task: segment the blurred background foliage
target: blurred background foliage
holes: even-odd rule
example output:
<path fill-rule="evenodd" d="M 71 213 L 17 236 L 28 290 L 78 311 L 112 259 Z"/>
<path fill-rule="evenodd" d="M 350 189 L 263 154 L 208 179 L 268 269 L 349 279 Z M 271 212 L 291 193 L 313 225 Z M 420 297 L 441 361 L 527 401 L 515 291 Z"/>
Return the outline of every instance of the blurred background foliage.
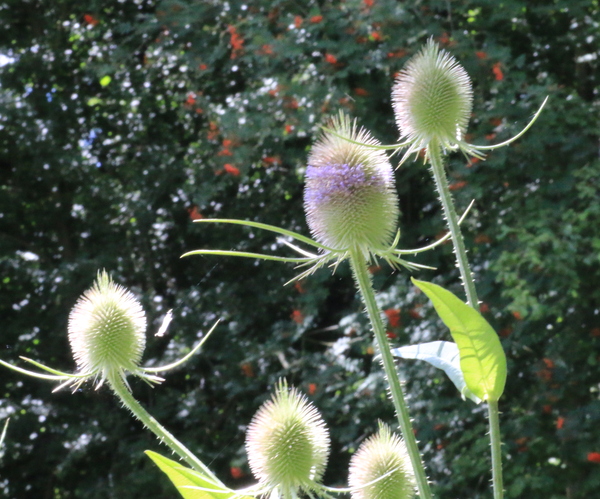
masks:
<path fill-rule="evenodd" d="M 219 317 L 223 320 L 204 351 L 155 389 L 133 380 L 134 395 L 162 422 L 233 487 L 252 481 L 243 449 L 245 427 L 280 375 L 308 394 L 329 423 L 334 445 L 325 481 L 332 485 L 345 485 L 349 458 L 359 442 L 375 430 L 377 418 L 394 421 L 369 330 L 345 265 L 332 276 L 326 269 L 295 285 L 283 285 L 296 274 L 290 265 L 219 257 L 178 258 L 187 250 L 210 247 L 290 254 L 271 234 L 239 227 L 193 224 L 193 219 L 217 217 L 256 220 L 307 233 L 302 206 L 303 175 L 309 146 L 328 117 L 342 109 L 388 144 L 398 139 L 389 100 L 394 76 L 431 35 L 462 63 L 474 82 L 474 106 L 468 140 L 481 144 L 505 140 L 521 128 L 548 94 L 551 101 L 531 131 L 514 145 L 490 153 L 485 162 L 452 155 L 447 166 L 459 211 L 475 198 L 475 208 L 464 225 L 485 316 L 500 334 L 510 364 L 507 391 L 500 403 L 507 498 L 534 497 L 553 499 L 592 497 L 600 487 L 600 319 L 599 0 L 414 1 L 374 0 L 265 1 L 15 0 L 0 4 L 0 304 L 2 360 L 17 362 L 20 354 L 64 370 L 74 369 L 66 336 L 67 316 L 77 297 L 90 286 L 98 269 L 105 269 L 140 297 L 151 322 L 145 363 L 165 363 L 184 353 Z M 12 417 L 0 470 L 0 491 L 7 498 L 174 498 L 175 490 L 141 451 L 148 449 L 171 454 L 122 409 L 107 388 L 51 393 L 51 384 L 1 371 L 0 420 Z M 489 453 L 484 409 L 462 399 L 441 372 L 407 361 L 399 364 L 436 497 L 489 498 Z M 409 275 L 384 266 L 371 268 L 393 345 L 450 337 L 422 296 L 409 284 Z M 401 205 L 402 248 L 420 246 L 444 234 L 444 224 L 428 172 L 420 159 L 396 171 Z M 450 245 L 416 259 L 438 269 L 417 275 L 462 293 Z M 175 318 L 166 337 L 152 337 L 167 310 L 173 308 Z"/>

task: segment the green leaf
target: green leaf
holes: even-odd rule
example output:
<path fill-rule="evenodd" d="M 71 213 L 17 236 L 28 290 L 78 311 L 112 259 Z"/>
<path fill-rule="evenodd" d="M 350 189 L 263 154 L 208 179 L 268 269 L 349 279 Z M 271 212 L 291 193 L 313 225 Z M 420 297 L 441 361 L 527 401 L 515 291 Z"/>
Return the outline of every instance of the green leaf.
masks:
<path fill-rule="evenodd" d="M 152 451 L 144 451 L 153 461 L 169 478 L 184 499 L 227 499 L 234 495 L 235 491 L 227 489 L 220 485 L 216 484 L 208 477 L 199 472 L 186 467 L 181 464 Z"/>
<path fill-rule="evenodd" d="M 392 355 L 406 359 L 423 360 L 437 368 L 443 370 L 458 389 L 464 399 L 466 397 L 479 404 L 482 400 L 470 391 L 467 385 L 460 366 L 460 353 L 456 343 L 445 341 L 435 341 L 414 345 L 410 345 L 390 350 Z"/>
<path fill-rule="evenodd" d="M 112 79 L 108 74 L 100 79 L 100 84 L 102 87 L 106 87 L 107 86 L 111 83 Z"/>
<path fill-rule="evenodd" d="M 483 400 L 497 401 L 503 393 L 506 379 L 506 358 L 497 334 L 480 313 L 462 301 L 452 293 L 437 285 L 423 281 L 419 281 L 413 278 L 412 282 L 430 298 L 439 316 L 449 329 L 458 347 L 460 354 L 460 364 L 467 386 L 475 395 Z"/>

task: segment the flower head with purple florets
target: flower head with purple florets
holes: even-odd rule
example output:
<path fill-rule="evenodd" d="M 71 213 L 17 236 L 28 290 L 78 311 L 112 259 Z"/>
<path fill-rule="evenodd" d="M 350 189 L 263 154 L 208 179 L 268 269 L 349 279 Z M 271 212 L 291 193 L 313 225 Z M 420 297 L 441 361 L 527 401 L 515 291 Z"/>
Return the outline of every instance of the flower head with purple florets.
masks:
<path fill-rule="evenodd" d="M 396 231 L 399 213 L 397 196 L 394 186 L 392 166 L 384 152 L 356 145 L 340 137 L 375 145 L 379 143 L 366 131 L 359 129 L 344 114 L 332 121 L 332 127 L 339 136 L 326 132 L 312 149 L 305 177 L 304 205 L 308 223 L 315 240 L 342 253 L 356 248 L 367 260 L 370 255 L 389 248 Z"/>

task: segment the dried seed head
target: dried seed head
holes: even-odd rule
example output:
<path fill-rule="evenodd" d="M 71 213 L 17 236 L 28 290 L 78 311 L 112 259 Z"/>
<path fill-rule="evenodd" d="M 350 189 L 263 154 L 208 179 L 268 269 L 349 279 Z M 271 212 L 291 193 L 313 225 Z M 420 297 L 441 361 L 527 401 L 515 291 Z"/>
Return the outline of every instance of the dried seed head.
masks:
<path fill-rule="evenodd" d="M 440 146 L 448 146 L 456 143 L 457 139 L 461 140 L 469 121 L 472 105 L 472 91 L 470 79 L 462 66 L 448 53 L 441 49 L 430 38 L 424 48 L 409 61 L 396 80 L 392 92 L 393 108 L 402 139 L 408 139 L 419 145 L 419 148 L 426 148 L 433 141 Z"/>
<path fill-rule="evenodd" d="M 358 130 L 355 123 L 341 113 L 330 125 L 335 134 L 327 131 L 313 147 L 308 162 L 304 195 L 304 205 L 308 224 L 315 239 L 321 243 L 336 250 L 346 250 L 357 247 L 366 257 L 373 250 L 387 248 L 395 234 L 399 214 L 398 201 L 393 179 L 393 171 L 385 152 L 350 142 L 346 139 L 368 145 L 380 145 L 365 129 Z"/>
<path fill-rule="evenodd" d="M 295 491 L 313 489 L 315 483 L 321 479 L 327 462 L 329 451 L 329 435 L 324 422 L 318 412 L 307 399 L 294 388 L 288 389 L 286 381 L 280 381 L 271 400 L 263 404 L 250 423 L 246 436 L 246 447 L 250 468 L 260 484 L 270 489 L 278 488 L 284 497 L 293 496 Z"/>
<path fill-rule="evenodd" d="M 378 433 L 363 442 L 350 461 L 349 484 L 352 489 L 352 499 L 414 499 L 416 484 L 412 467 L 404 442 L 385 425 L 381 424 Z"/>
<path fill-rule="evenodd" d="M 73 354 L 79 370 L 85 373 L 99 373 L 103 375 L 108 372 L 128 370 L 135 371 L 138 366 L 145 347 L 146 318 L 143 309 L 134 295 L 123 287 L 114 283 L 107 272 L 103 271 L 98 274 L 96 282 L 76 303 L 69 316 L 68 335 Z"/>

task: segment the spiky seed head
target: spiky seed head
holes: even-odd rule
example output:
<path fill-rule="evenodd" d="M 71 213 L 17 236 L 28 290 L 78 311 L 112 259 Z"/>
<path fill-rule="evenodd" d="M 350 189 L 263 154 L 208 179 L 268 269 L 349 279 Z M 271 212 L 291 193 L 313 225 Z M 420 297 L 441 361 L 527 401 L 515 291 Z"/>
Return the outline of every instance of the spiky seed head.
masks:
<path fill-rule="evenodd" d="M 392 91 L 393 109 L 402 139 L 412 140 L 425 149 L 433 140 L 440 146 L 452 145 L 462 138 L 468 124 L 472 107 L 472 89 L 469 77 L 465 70 L 449 53 L 440 49 L 433 39 L 429 39 L 421 51 L 410 60 L 397 78 Z"/>
<path fill-rule="evenodd" d="M 278 383 L 275 392 L 271 399 L 261 406 L 249 425 L 246 436 L 246 447 L 250 468 L 260 484 L 269 489 L 279 488 L 283 496 L 287 496 L 298 490 L 311 490 L 321 478 L 327 462 L 330 442 L 327 428 L 319 413 L 306 397 L 294 388 L 288 389 L 287 383 L 282 380 Z"/>
<path fill-rule="evenodd" d="M 133 294 L 123 287 L 114 283 L 106 271 L 101 271 L 98 275 L 94 285 L 79 298 L 69 316 L 68 331 L 69 340 L 78 369 L 82 372 L 105 373 L 112 371 L 134 371 L 138 366 L 145 347 L 146 318 L 140 303 Z"/>
<path fill-rule="evenodd" d="M 385 425 L 381 424 L 378 433 L 363 442 L 355 454 L 351 457 L 349 476 L 349 485 L 353 490 L 351 494 L 352 499 L 411 499 L 415 497 L 415 488 L 416 484 L 412 467 L 404 442 Z"/>
<path fill-rule="evenodd" d="M 370 145 L 381 144 L 367 131 L 359 128 L 346 116 L 341 114 L 331 122 L 330 128 L 336 133 L 325 132 L 313 147 L 309 156 L 304 193 L 304 206 L 308 224 L 315 239 L 325 245 L 337 250 L 360 249 L 366 257 L 371 250 L 387 248 L 395 234 L 399 213 L 397 196 L 393 179 L 393 170 L 385 152 L 350 142 L 346 139 Z"/>

